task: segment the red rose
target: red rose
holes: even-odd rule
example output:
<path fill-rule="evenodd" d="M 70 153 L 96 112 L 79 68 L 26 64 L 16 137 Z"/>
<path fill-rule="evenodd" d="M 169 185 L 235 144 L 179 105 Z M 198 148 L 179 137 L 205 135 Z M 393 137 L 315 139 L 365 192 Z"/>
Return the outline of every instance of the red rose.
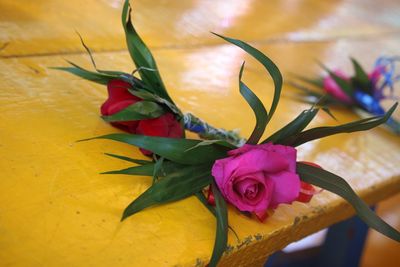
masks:
<path fill-rule="evenodd" d="M 314 186 L 310 184 L 303 181 L 301 181 L 301 184 L 300 193 L 297 199 L 295 200 L 301 202 L 306 203 L 310 202 L 313 196 L 318 193 Z M 302 163 L 319 168 L 321 168 L 319 165 L 311 162 L 302 161 Z"/>
<path fill-rule="evenodd" d="M 112 115 L 137 102 L 143 100 L 131 94 L 128 90 L 131 86 L 130 84 L 121 80 L 112 80 L 107 84 L 108 94 L 108 99 L 102 104 L 101 109 L 101 115 L 106 116 Z M 136 128 L 139 122 L 140 121 L 124 121 L 120 122 L 112 122 L 111 124 L 116 127 L 127 132 L 134 133 L 136 132 Z"/>
<path fill-rule="evenodd" d="M 181 124 L 177 121 L 172 113 L 166 113 L 157 118 L 151 119 L 140 120 L 136 129 L 136 133 L 139 134 L 149 136 L 169 137 L 172 138 L 181 138 L 183 135 L 183 130 Z M 140 149 L 144 155 L 151 155 L 152 152 L 144 149 Z"/>
<path fill-rule="evenodd" d="M 178 138 L 183 137 L 183 128 L 172 113 L 167 112 L 159 117 L 152 119 L 137 120 L 131 121 L 113 122 L 110 124 L 120 129 L 130 133 L 151 136 Z M 143 100 L 131 94 L 128 89 L 133 87 L 130 84 L 121 80 L 111 80 L 107 86 L 109 98 L 101 105 L 101 114 L 104 116 L 112 115 L 137 102 Z M 146 155 L 151 155 L 152 152 L 147 150 L 141 149 L 142 152 Z"/>

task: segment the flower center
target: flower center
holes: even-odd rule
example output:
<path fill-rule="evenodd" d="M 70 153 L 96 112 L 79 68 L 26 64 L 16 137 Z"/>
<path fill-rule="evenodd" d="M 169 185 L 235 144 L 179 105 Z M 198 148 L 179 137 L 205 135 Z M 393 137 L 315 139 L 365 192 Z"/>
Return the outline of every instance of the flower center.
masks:
<path fill-rule="evenodd" d="M 246 198 L 251 199 L 252 199 L 256 198 L 258 191 L 259 186 L 258 184 L 254 184 L 251 186 L 247 187 L 244 194 Z"/>

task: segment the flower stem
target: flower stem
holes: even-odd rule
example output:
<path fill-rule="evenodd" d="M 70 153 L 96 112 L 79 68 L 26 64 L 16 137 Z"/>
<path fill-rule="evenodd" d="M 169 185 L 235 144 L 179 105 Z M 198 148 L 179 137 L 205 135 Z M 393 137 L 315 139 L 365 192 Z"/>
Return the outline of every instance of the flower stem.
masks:
<path fill-rule="evenodd" d="M 208 140 L 223 140 L 228 142 L 234 145 L 239 147 L 243 145 L 246 141 L 246 139 L 240 136 L 237 131 L 233 130 L 226 130 L 222 128 L 216 128 L 204 121 L 190 113 L 185 113 L 183 117 L 185 128 L 190 131 L 196 133 L 202 138 Z"/>

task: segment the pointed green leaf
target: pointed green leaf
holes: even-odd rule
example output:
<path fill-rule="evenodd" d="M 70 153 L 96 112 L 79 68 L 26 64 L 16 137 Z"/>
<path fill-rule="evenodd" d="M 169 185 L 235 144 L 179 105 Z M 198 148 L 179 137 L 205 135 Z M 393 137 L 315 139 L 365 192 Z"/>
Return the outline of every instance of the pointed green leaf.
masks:
<path fill-rule="evenodd" d="M 212 256 L 210 260 L 209 267 L 216 267 L 219 261 L 227 247 L 228 221 L 228 213 L 226 203 L 224 199 L 218 189 L 214 181 L 212 185 L 212 189 L 215 199 L 216 207 L 215 207 L 217 222 L 216 233 L 216 237 L 213 251 Z"/>
<path fill-rule="evenodd" d="M 240 92 L 252 109 L 255 115 L 256 119 L 256 124 L 254 130 L 249 138 L 246 143 L 251 144 L 257 144 L 264 132 L 267 124 L 268 118 L 268 114 L 264 106 L 257 96 L 252 92 L 250 88 L 248 88 L 246 84 L 241 81 L 244 68 L 244 61 L 240 69 L 239 78 L 239 86 Z"/>
<path fill-rule="evenodd" d="M 124 212 L 121 221 L 132 215 L 144 209 L 154 205 L 167 203 L 183 199 L 197 193 L 211 182 L 211 177 L 210 173 L 211 167 L 210 165 L 198 165 L 194 166 L 188 166 L 161 179 L 128 205 Z"/>
<path fill-rule="evenodd" d="M 151 163 L 140 166 L 136 166 L 119 170 L 110 171 L 102 173 L 103 174 L 118 174 L 125 175 L 146 176 L 153 176 L 155 168 L 156 163 Z M 164 177 L 183 168 L 184 168 L 188 165 L 184 165 L 169 161 L 164 161 L 162 165 L 159 169 L 157 173 L 157 176 L 162 177 Z"/>
<path fill-rule="evenodd" d="M 297 134 L 290 137 L 285 141 L 286 145 L 294 146 L 298 146 L 307 142 L 318 139 L 328 136 L 336 134 L 344 133 L 348 133 L 368 130 L 378 126 L 386 122 L 390 117 L 396 108 L 398 104 L 396 103 L 390 108 L 384 116 L 377 116 L 364 119 L 349 123 L 336 126 L 316 127 Z"/>
<path fill-rule="evenodd" d="M 351 58 L 355 74 L 353 82 L 354 82 L 357 87 L 362 90 L 368 92 L 370 92 L 371 86 L 370 81 L 368 75 L 364 70 L 360 64 L 353 58 Z"/>
<path fill-rule="evenodd" d="M 377 216 L 357 195 L 346 181 L 342 178 L 334 174 L 322 169 L 302 163 L 297 163 L 297 172 L 302 180 L 332 192 L 342 197 L 352 205 L 358 215 L 367 225 L 386 236 L 396 241 L 400 242 L 400 233 Z"/>
<path fill-rule="evenodd" d="M 109 171 L 101 173 L 102 174 L 118 174 L 127 175 L 146 176 L 152 176 L 154 171 L 154 163 L 150 163 L 152 164 L 141 165 L 119 170 Z"/>
<path fill-rule="evenodd" d="M 336 118 L 328 107 L 322 107 L 321 109 L 333 119 L 337 121 L 337 118 Z"/>
<path fill-rule="evenodd" d="M 152 161 L 137 159 L 130 158 L 125 156 L 122 156 L 114 154 L 109 153 L 105 153 L 105 155 L 119 159 L 130 162 L 135 163 L 141 165 L 151 164 L 152 162 Z"/>
<path fill-rule="evenodd" d="M 200 191 L 195 194 L 196 196 L 205 207 L 215 216 L 216 216 L 216 212 L 215 207 L 209 204 L 207 200 L 202 191 Z"/>
<path fill-rule="evenodd" d="M 186 152 L 197 148 L 201 146 L 207 146 L 215 144 L 221 145 L 226 147 L 230 149 L 234 149 L 237 148 L 237 147 L 226 141 L 222 140 L 203 140 L 199 143 L 198 143 L 194 146 L 185 151 Z"/>
<path fill-rule="evenodd" d="M 311 108 L 312 109 L 305 110 L 292 121 L 279 130 L 269 137 L 262 142 L 263 144 L 266 143 L 271 142 L 275 144 L 281 144 L 286 145 L 287 139 L 290 139 L 294 135 L 300 133 L 303 129 L 307 127 L 309 123 L 313 120 L 317 113 L 318 113 L 319 109 L 315 109 Z"/>
<path fill-rule="evenodd" d="M 108 122 L 116 122 L 127 121 L 147 119 L 157 118 L 164 114 L 165 112 L 161 106 L 156 103 L 148 101 L 139 101 L 112 115 L 108 116 L 102 116 L 103 119 Z"/>
<path fill-rule="evenodd" d="M 159 174 L 159 173 L 162 167 L 164 160 L 164 159 L 165 158 L 161 157 L 155 162 L 153 172 L 153 184 L 158 180 L 159 176 L 162 176 L 160 175 Z"/>
<path fill-rule="evenodd" d="M 135 64 L 139 69 L 139 73 L 141 77 L 147 88 L 152 90 L 155 94 L 173 103 L 166 90 L 160 75 L 154 58 L 149 49 L 140 37 L 136 31 L 132 23 L 131 18 L 131 8 L 129 2 L 129 0 L 125 0 L 122 13 L 122 23 L 125 31 L 126 39 L 127 44 L 130 55 L 133 60 Z M 155 71 L 145 70 L 147 69 L 151 69 Z"/>
<path fill-rule="evenodd" d="M 213 33 L 214 34 L 231 43 L 239 47 L 245 51 L 252 56 L 264 66 L 271 76 L 274 82 L 275 89 L 272 104 L 269 113 L 267 123 L 269 122 L 273 115 L 279 102 L 282 87 L 283 79 L 281 74 L 277 66 L 273 62 L 273 61 L 260 51 L 246 43 L 242 41 L 236 39 L 225 37 L 219 34 Z"/>
<path fill-rule="evenodd" d="M 193 149 L 188 150 L 203 141 L 199 140 L 171 138 L 148 136 L 121 133 L 118 134 L 112 134 L 81 140 L 79 141 L 84 141 L 96 139 L 107 139 L 125 143 L 149 150 L 160 156 L 175 162 L 183 164 L 199 164 L 213 162 L 218 159 L 226 157 L 227 151 L 231 149 L 216 143 L 208 146 L 199 146 Z"/>
<path fill-rule="evenodd" d="M 54 69 L 68 72 L 72 74 L 87 80 L 89 80 L 93 82 L 105 85 L 107 85 L 109 81 L 110 81 L 119 77 L 117 77 L 112 75 L 105 74 L 89 71 L 80 67 L 76 65 L 72 67 L 51 67 L 51 69 Z M 69 62 L 72 64 L 74 63 Z"/>

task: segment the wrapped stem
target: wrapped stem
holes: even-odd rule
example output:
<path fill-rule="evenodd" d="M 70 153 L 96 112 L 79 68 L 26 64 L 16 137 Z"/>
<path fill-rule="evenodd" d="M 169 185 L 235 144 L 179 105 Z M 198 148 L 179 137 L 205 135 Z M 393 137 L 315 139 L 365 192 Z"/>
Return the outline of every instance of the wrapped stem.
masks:
<path fill-rule="evenodd" d="M 204 121 L 190 113 L 185 113 L 183 117 L 185 129 L 192 132 L 196 133 L 202 138 L 208 140 L 224 140 L 238 147 L 243 145 L 247 140 L 243 138 L 234 130 L 226 130 L 222 128 L 216 128 Z"/>

